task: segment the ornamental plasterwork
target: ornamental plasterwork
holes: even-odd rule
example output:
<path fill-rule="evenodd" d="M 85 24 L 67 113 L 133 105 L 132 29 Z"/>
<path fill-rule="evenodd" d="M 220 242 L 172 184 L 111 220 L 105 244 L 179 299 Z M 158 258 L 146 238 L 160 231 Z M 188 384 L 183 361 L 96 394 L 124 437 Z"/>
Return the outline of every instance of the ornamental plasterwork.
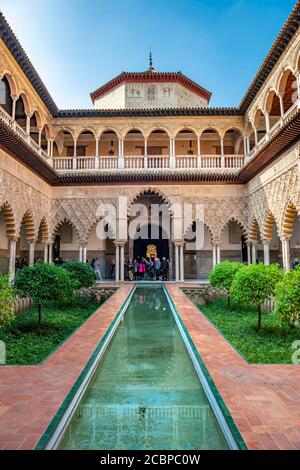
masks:
<path fill-rule="evenodd" d="M 6 203 L 11 207 L 15 225 L 15 235 L 18 237 L 20 233 L 21 224 L 24 215 L 29 212 L 32 217 L 34 225 L 35 237 L 37 240 L 41 220 L 44 219 L 48 224 L 50 209 L 50 200 L 45 196 L 17 178 L 1 169 L 0 171 L 0 177 L 1 181 L 0 190 L 0 206 Z"/>
<path fill-rule="evenodd" d="M 252 194 L 248 197 L 249 209 L 249 224 L 254 217 L 259 225 L 260 233 L 262 233 L 266 217 L 270 213 L 272 214 L 275 220 L 279 235 L 283 233 L 283 221 L 287 205 L 291 203 L 300 211 L 299 173 L 296 165 L 283 174 L 279 176 Z"/>

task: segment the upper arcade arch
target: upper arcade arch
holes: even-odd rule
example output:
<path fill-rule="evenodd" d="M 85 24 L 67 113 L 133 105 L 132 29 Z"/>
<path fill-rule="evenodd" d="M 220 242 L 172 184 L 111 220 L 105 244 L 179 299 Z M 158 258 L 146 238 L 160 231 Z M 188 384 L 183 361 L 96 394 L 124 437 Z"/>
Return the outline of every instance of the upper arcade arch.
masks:
<path fill-rule="evenodd" d="M 283 113 L 287 112 L 293 105 L 296 101 L 298 97 L 297 90 L 297 80 L 293 72 L 289 67 L 282 74 L 279 82 L 278 89 L 279 93 L 282 97 L 283 105 Z"/>
<path fill-rule="evenodd" d="M 12 116 L 12 112 L 13 102 L 11 95 L 11 90 L 9 82 L 6 75 L 0 81 L 0 106 L 11 116 Z"/>
<path fill-rule="evenodd" d="M 244 144 L 242 132 L 237 128 L 233 127 L 230 127 L 225 130 L 223 139 L 224 141 L 224 155 L 228 154 L 243 155 L 244 153 Z"/>
<path fill-rule="evenodd" d="M 175 155 L 198 155 L 198 139 L 197 135 L 195 131 L 187 127 L 186 127 L 178 131 L 175 137 Z"/>
<path fill-rule="evenodd" d="M 128 131 L 124 137 L 124 149 L 123 153 L 125 157 L 133 155 L 137 156 L 146 154 L 145 153 L 145 139 L 143 133 L 140 129 L 134 128 L 133 128 L 129 130 Z"/>
<path fill-rule="evenodd" d="M 5 70 L 3 70 L 2 74 L 0 73 L 1 80 L 3 80 L 5 77 L 7 81 L 9 85 L 9 87 L 10 95 L 12 99 L 17 98 L 18 94 L 17 86 L 15 80 L 13 76 L 9 71 Z"/>
<path fill-rule="evenodd" d="M 145 132 L 144 133 L 145 138 L 148 139 L 150 138 L 152 134 L 161 133 L 165 133 L 170 140 L 173 137 L 171 132 L 169 128 L 167 126 L 161 125 L 154 125 L 156 126 L 152 126 Z"/>

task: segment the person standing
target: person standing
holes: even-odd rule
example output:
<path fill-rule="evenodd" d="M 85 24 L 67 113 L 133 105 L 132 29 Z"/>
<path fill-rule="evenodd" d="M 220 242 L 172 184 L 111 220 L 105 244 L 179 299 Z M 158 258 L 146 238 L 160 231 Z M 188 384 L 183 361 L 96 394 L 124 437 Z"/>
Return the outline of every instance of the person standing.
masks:
<path fill-rule="evenodd" d="M 168 263 L 165 257 L 163 257 L 162 260 L 161 264 L 161 268 L 162 280 L 164 281 L 168 280 Z"/>
<path fill-rule="evenodd" d="M 161 263 L 159 258 L 157 256 L 154 261 L 155 275 L 155 279 L 158 280 L 159 280 L 160 273 L 161 267 Z"/>
<path fill-rule="evenodd" d="M 97 257 L 94 263 L 94 269 L 97 276 L 97 279 L 101 281 L 102 280 L 101 271 L 101 264 L 99 259 Z"/>
<path fill-rule="evenodd" d="M 111 270 L 110 275 L 111 273 L 111 279 L 114 279 L 115 273 L 115 264 L 116 264 L 114 259 L 113 258 L 111 265 Z"/>

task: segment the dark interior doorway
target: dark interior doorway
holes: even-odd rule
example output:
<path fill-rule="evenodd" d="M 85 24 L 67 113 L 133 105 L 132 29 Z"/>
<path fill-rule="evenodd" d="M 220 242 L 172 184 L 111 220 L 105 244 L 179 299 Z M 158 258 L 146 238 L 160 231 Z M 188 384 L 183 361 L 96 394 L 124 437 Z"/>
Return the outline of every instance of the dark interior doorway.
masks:
<path fill-rule="evenodd" d="M 163 233 L 162 228 L 163 227 L 159 226 L 159 239 L 151 239 L 151 224 L 148 224 L 147 228 L 148 230 L 148 238 L 144 239 L 139 237 L 139 232 L 137 232 L 136 237 L 134 241 L 133 254 L 134 259 L 137 259 L 139 257 L 146 257 L 147 253 L 147 249 L 151 244 L 155 247 L 157 255 L 160 258 L 164 257 L 168 259 L 169 257 L 169 239 L 163 238 Z M 142 231 L 146 230 L 145 226 Z"/>

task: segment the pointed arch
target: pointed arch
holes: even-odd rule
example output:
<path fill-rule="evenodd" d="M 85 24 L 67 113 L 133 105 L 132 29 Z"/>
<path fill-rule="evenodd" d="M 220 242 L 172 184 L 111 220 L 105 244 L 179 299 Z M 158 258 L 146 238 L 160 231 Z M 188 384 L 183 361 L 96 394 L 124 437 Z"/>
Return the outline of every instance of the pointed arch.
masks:
<path fill-rule="evenodd" d="M 190 230 L 192 230 L 194 225 L 197 221 L 201 223 L 203 223 L 203 225 L 207 230 L 210 236 L 210 243 L 213 244 L 214 239 L 214 235 L 212 230 L 209 224 L 203 220 L 195 220 L 185 228 L 183 236 L 184 240 L 186 238 Z"/>
<path fill-rule="evenodd" d="M 293 229 L 295 220 L 298 213 L 296 206 L 291 202 L 289 202 L 286 206 L 283 216 L 282 223 L 281 232 L 285 239 L 289 239 L 292 237 L 293 233 Z"/>
<path fill-rule="evenodd" d="M 256 243 L 258 242 L 260 233 L 259 226 L 257 219 L 254 217 L 253 217 L 250 224 L 248 232 L 248 237 L 247 237 L 250 242 L 254 244 L 258 244 Z"/>
<path fill-rule="evenodd" d="M 112 221 L 111 222 L 106 219 L 107 231 L 108 234 L 110 239 L 115 240 L 116 238 L 115 228 L 112 226 L 114 225 Z M 103 218 L 104 217 L 97 217 L 93 223 L 92 222 L 88 228 L 87 228 L 85 236 L 86 241 L 88 242 L 89 238 L 90 235 L 93 229 Z M 96 230 L 97 232 L 97 227 Z"/>
<path fill-rule="evenodd" d="M 50 235 L 51 240 L 54 241 L 55 237 L 61 226 L 65 223 L 69 224 L 72 228 L 76 234 L 78 240 L 80 240 L 80 233 L 78 229 L 74 223 L 67 217 L 63 217 L 58 221 L 56 221 L 56 223 L 52 229 Z"/>
<path fill-rule="evenodd" d="M 12 237 L 16 236 L 16 223 L 14 214 L 11 206 L 8 202 L 4 202 L 0 208 L 0 211 L 4 214 L 4 218 L 6 233 L 8 237 Z"/>
<path fill-rule="evenodd" d="M 220 231 L 220 240 L 222 236 L 226 227 L 229 223 L 238 223 L 236 224 L 240 227 L 242 235 L 244 235 L 247 240 L 247 230 L 244 224 L 244 222 L 237 217 L 235 216 L 230 216 L 223 225 Z"/>
<path fill-rule="evenodd" d="M 29 210 L 27 210 L 21 219 L 20 226 L 20 231 L 23 222 L 25 224 L 26 236 L 27 240 L 30 241 L 34 241 L 36 237 L 36 235 L 34 219 L 32 212 Z"/>
<path fill-rule="evenodd" d="M 41 235 L 41 240 L 42 242 L 46 242 L 49 238 L 49 228 L 48 223 L 45 216 L 41 219 L 39 226 L 38 233 L 39 234 Z"/>
<path fill-rule="evenodd" d="M 265 217 L 262 232 L 262 239 L 267 242 L 269 242 L 272 240 L 273 232 L 273 224 L 275 224 L 278 233 L 278 229 L 276 221 L 274 215 L 271 211 L 268 211 Z"/>
<path fill-rule="evenodd" d="M 159 197 L 167 206 L 170 212 L 171 212 L 171 208 L 172 204 L 168 197 L 162 192 L 159 189 L 151 187 L 150 187 L 143 189 L 138 192 L 134 195 L 129 203 L 128 208 L 128 215 L 130 215 L 132 205 L 138 202 L 138 200 L 144 196 L 148 196 L 150 195 Z"/>

